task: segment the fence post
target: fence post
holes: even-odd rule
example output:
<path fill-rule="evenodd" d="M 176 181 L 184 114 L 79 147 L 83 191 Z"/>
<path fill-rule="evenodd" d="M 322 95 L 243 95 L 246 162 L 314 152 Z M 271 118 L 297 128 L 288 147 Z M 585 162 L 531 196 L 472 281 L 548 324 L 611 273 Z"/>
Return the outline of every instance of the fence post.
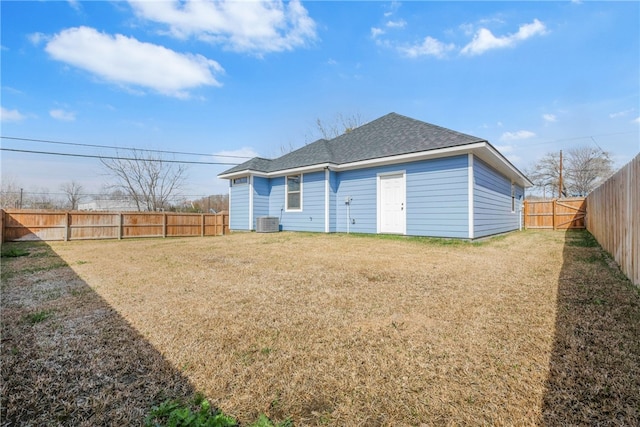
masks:
<path fill-rule="evenodd" d="M 556 225 L 557 221 L 556 214 L 557 207 L 556 202 L 557 204 L 557 199 L 553 199 L 552 204 L 552 224 L 553 230 L 556 230 Z"/>
<path fill-rule="evenodd" d="M 5 213 L 4 209 L 0 209 L 0 243 L 4 243 L 5 229 L 4 231 L 5 217 Z"/>
<path fill-rule="evenodd" d="M 67 212 L 65 214 L 65 224 L 64 237 L 64 241 L 69 241 L 70 231 L 70 214 L 71 213 Z"/>
<path fill-rule="evenodd" d="M 201 214 L 201 237 L 204 237 L 205 235 L 205 214 Z"/>
<path fill-rule="evenodd" d="M 162 237 L 165 238 L 166 238 L 167 234 L 167 215 L 165 211 L 163 214 L 163 222 L 162 226 L 163 232 Z"/>
<path fill-rule="evenodd" d="M 118 240 L 120 240 L 122 239 L 123 229 L 123 215 L 121 211 L 120 213 L 116 214 L 118 215 L 118 219 L 117 223 L 118 227 L 118 231 L 117 236 Z"/>

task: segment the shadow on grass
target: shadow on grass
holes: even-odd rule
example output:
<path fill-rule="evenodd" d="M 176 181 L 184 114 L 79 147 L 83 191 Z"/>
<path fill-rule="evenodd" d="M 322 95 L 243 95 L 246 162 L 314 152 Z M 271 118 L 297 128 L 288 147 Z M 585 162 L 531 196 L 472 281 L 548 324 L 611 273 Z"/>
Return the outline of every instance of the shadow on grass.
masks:
<path fill-rule="evenodd" d="M 2 380 L 1 419 L 2 425 L 141 425 L 152 407 L 166 399 L 188 399 L 194 395 L 194 386 L 86 283 L 44 242 L 3 244 L 2 271 L 1 308 L 2 343 L 0 356 Z M 16 252 L 28 251 L 27 255 L 11 256 L 9 250 Z"/>
<path fill-rule="evenodd" d="M 542 420 L 544 425 L 640 425 L 640 293 L 622 273 L 610 257 L 588 231 L 568 231 L 565 236 L 563 267 L 559 277 L 555 331 L 555 338 L 550 363 L 550 371 L 543 404 Z"/>

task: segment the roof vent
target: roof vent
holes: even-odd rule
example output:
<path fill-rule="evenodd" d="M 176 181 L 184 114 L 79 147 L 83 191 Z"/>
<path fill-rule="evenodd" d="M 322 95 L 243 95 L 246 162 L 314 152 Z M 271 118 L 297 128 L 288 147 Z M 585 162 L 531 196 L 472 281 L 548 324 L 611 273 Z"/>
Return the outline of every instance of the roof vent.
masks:
<path fill-rule="evenodd" d="M 262 233 L 275 232 L 279 232 L 279 221 L 278 217 L 263 217 L 256 217 L 256 232 Z"/>

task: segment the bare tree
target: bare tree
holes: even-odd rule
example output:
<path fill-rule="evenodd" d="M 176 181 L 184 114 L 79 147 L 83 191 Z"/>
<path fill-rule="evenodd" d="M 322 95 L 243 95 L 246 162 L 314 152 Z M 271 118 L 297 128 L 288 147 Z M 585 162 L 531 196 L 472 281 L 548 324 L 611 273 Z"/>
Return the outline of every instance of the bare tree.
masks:
<path fill-rule="evenodd" d="M 60 189 L 64 194 L 67 200 L 69 209 L 74 210 L 78 209 L 78 204 L 82 197 L 81 193 L 83 189 L 82 185 L 73 180 L 66 183 L 61 184 Z"/>
<path fill-rule="evenodd" d="M 563 181 L 562 196 L 585 196 L 613 173 L 612 164 L 609 153 L 590 146 L 581 146 L 566 151 L 563 157 L 562 173 Z M 526 172 L 535 186 L 545 194 L 549 191 L 552 195 L 557 194 L 560 183 L 560 151 L 547 153 Z"/>
<path fill-rule="evenodd" d="M 560 167 L 560 159 L 559 152 L 550 152 L 545 154 L 542 158 L 526 170 L 526 174 L 534 184 L 534 187 L 542 191 L 543 195 L 546 197 L 548 191 L 553 196 L 559 187 Z"/>
<path fill-rule="evenodd" d="M 169 200 L 178 194 L 186 178 L 187 168 L 184 164 L 169 162 L 153 152 L 141 150 L 128 150 L 125 157 L 118 154 L 117 159 L 101 159 L 102 163 L 112 177 L 117 181 L 111 186 L 113 190 L 119 190 L 128 195 L 136 204 L 139 211 L 159 211 L 169 207 Z"/>
<path fill-rule="evenodd" d="M 8 209 L 21 208 L 20 204 L 22 200 L 23 194 L 22 188 L 18 184 L 13 177 L 3 176 L 0 188 L 0 208 L 4 209 Z"/>
<path fill-rule="evenodd" d="M 335 115 L 333 120 L 329 122 L 324 121 L 319 118 L 316 121 L 316 129 L 322 138 L 327 139 L 332 139 L 341 135 L 347 133 L 360 126 L 366 123 L 366 122 L 358 112 L 351 115 L 346 116 L 341 113 Z"/>
<path fill-rule="evenodd" d="M 568 150 L 566 162 L 566 174 L 567 188 L 571 194 L 576 195 L 585 196 L 613 174 L 613 163 L 610 157 L 610 154 L 594 147 L 584 146 Z"/>

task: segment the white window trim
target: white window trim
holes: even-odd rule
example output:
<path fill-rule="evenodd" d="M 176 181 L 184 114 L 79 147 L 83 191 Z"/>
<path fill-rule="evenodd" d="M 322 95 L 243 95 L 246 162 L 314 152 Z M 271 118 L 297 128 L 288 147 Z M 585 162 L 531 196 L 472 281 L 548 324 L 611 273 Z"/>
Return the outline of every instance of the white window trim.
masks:
<path fill-rule="evenodd" d="M 285 175 L 284 179 L 285 179 L 284 185 L 285 201 L 285 212 L 303 212 L 303 184 L 304 178 L 303 180 L 304 173 L 296 173 L 294 174 Z M 298 175 L 300 176 L 300 191 L 299 189 L 300 197 L 300 208 L 296 208 L 290 209 L 288 205 L 288 177 Z"/>
<path fill-rule="evenodd" d="M 231 182 L 232 186 L 243 186 L 248 184 L 249 182 L 249 176 L 241 176 L 239 177 L 238 177 L 231 179 Z M 246 178 L 246 182 L 238 183 L 234 182 L 237 180 L 242 179 L 242 178 Z"/>

